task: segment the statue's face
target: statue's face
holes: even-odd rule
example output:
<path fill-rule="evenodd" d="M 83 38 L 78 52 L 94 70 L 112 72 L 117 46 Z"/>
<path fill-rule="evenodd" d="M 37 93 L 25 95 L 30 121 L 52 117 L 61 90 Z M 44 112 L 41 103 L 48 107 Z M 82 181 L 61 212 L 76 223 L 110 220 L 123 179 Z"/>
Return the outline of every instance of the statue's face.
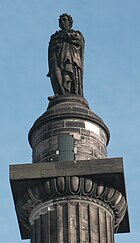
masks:
<path fill-rule="evenodd" d="M 69 20 L 67 16 L 63 16 L 62 18 L 61 16 L 60 23 L 59 25 L 62 30 L 69 30 L 70 29 L 70 25 Z"/>

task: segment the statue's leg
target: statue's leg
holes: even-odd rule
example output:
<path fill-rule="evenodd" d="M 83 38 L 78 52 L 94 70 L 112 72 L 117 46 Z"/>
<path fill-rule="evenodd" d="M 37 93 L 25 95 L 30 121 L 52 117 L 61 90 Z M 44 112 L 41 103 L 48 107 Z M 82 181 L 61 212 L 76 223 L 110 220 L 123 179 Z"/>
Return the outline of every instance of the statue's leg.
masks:
<path fill-rule="evenodd" d="M 65 92 L 68 93 L 73 93 L 71 91 L 71 87 L 72 79 L 70 73 L 71 72 L 63 71 L 63 76 L 62 74 L 63 78 L 63 85 L 65 89 Z"/>
<path fill-rule="evenodd" d="M 51 81 L 53 90 L 55 95 L 58 95 L 65 94 L 65 92 L 64 88 L 62 84 L 62 72 L 60 68 L 59 67 L 55 67 L 52 71 L 50 77 L 51 75 Z"/>
<path fill-rule="evenodd" d="M 59 94 L 65 94 L 65 90 L 62 83 L 62 71 L 58 66 L 55 71 L 56 81 L 56 83 L 55 81 L 58 91 Z"/>

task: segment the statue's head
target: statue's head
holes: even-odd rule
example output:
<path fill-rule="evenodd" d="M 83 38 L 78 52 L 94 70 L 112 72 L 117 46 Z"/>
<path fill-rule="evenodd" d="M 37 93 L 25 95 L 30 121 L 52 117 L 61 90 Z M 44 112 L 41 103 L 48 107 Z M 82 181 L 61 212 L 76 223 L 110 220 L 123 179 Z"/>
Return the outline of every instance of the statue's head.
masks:
<path fill-rule="evenodd" d="M 71 29 L 71 28 L 73 24 L 73 20 L 71 16 L 66 13 L 65 13 L 59 16 L 59 27 L 63 30 L 67 30 Z"/>

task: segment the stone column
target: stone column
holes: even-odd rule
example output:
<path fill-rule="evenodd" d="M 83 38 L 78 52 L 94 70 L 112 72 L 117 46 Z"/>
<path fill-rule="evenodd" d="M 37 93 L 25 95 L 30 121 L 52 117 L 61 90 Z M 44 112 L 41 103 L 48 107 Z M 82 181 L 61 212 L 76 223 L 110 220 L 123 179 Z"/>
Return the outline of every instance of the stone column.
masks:
<path fill-rule="evenodd" d="M 114 243 L 114 232 L 116 231 L 126 212 L 127 206 L 126 200 L 122 194 L 112 188 L 107 187 L 102 184 L 95 183 L 94 179 L 87 176 L 74 176 L 72 177 L 60 177 L 44 180 L 28 189 L 20 199 L 17 204 L 17 208 L 20 219 L 30 231 L 31 243 L 65 243 L 67 242 L 72 243 Z"/>
<path fill-rule="evenodd" d="M 29 218 L 30 223 L 31 227 L 31 242 L 34 243 L 63 243 L 67 242 L 72 243 L 89 243 L 87 242 L 94 243 L 114 243 L 113 221 L 113 217 L 112 213 L 103 206 L 96 203 L 85 200 L 72 199 L 68 200 L 62 200 L 48 203 L 48 202 L 43 203 L 34 209 Z"/>
<path fill-rule="evenodd" d="M 109 130 L 101 119 L 94 113 L 90 110 L 87 102 L 84 98 L 74 95 L 63 95 L 57 97 L 50 101 L 47 111 L 40 117 L 36 120 L 29 133 L 29 141 L 33 151 L 32 164 L 28 165 L 12 166 L 11 177 L 11 183 L 21 234 L 23 239 L 31 239 L 31 243 L 114 243 L 114 233 L 118 231 L 121 232 L 129 232 L 129 227 L 126 197 L 122 161 L 114 158 L 108 161 L 106 148 L 109 141 Z M 72 161 L 59 161 L 59 155 L 60 150 L 59 137 L 67 134 L 72 136 L 74 156 Z"/>

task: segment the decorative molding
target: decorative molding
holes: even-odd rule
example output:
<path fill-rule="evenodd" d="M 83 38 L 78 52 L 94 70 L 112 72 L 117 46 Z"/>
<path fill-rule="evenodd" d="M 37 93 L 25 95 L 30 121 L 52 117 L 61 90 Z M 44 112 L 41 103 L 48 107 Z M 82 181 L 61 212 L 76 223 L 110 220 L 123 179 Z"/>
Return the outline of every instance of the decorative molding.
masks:
<path fill-rule="evenodd" d="M 105 203 L 103 201 L 93 198 L 69 196 L 65 197 L 63 197 L 55 200 L 51 200 L 44 202 L 41 203 L 34 207 L 31 212 L 29 216 L 29 219 L 30 225 L 33 225 L 35 220 L 39 219 L 40 216 L 46 214 L 47 212 L 55 210 L 56 205 L 59 206 L 59 205 L 70 204 L 77 204 L 77 203 L 81 205 L 87 204 L 88 205 L 93 204 L 91 205 L 96 205 L 96 207 L 101 207 L 109 213 L 112 217 L 113 224 L 114 226 L 115 218 L 114 211 Z"/>
<path fill-rule="evenodd" d="M 127 207 L 127 204 L 125 199 L 121 192 L 118 191 L 113 188 L 107 186 L 103 184 L 96 182 L 94 179 L 87 176 L 83 177 L 84 176 L 78 176 L 66 177 L 62 176 L 60 177 L 51 178 L 42 180 L 41 182 L 33 186 L 28 188 L 19 199 L 16 206 L 20 219 L 27 229 L 30 227 L 29 222 L 29 216 L 34 208 L 39 207 L 43 203 L 47 202 L 50 203 L 55 202 L 60 200 L 64 200 L 69 197 L 73 197 L 77 200 L 85 200 L 93 202 L 103 206 L 105 208 L 110 212 L 113 212 L 114 216 L 114 231 L 117 230 L 120 223 L 123 219 L 125 215 Z"/>

